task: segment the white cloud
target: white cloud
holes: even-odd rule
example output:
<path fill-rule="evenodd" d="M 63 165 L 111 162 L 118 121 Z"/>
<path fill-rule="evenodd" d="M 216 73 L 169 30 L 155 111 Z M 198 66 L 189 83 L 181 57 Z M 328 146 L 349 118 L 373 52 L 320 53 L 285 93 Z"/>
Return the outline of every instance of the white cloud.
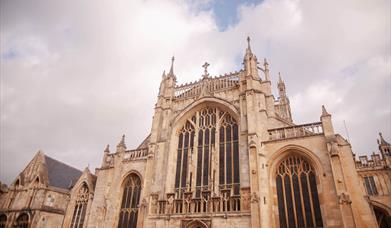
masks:
<path fill-rule="evenodd" d="M 221 33 L 216 26 L 213 12 L 196 10 L 198 5 L 191 1 L 89 1 L 37 1 L 31 2 L 7 0 L 1 2 L 1 70 L 1 140 L 0 179 L 9 183 L 39 149 L 81 169 L 89 163 L 94 167 L 99 165 L 105 144 L 110 143 L 113 149 L 121 134 L 126 133 L 128 147 L 135 147 L 149 133 L 152 115 L 162 71 L 169 68 L 171 54 L 176 54 L 175 71 L 180 83 L 197 80 L 202 72 L 201 65 L 206 61 L 211 62 L 210 73 L 217 74 L 237 70 L 241 65 L 247 35 L 252 36 L 252 48 L 259 58 L 268 57 L 273 78 L 281 71 L 286 82 L 295 119 L 300 123 L 319 120 L 321 104 L 326 104 L 335 121 L 336 128 L 340 131 L 342 119 L 347 121 L 353 145 L 360 153 L 369 152 L 375 145 L 376 132 L 381 131 L 390 139 L 391 134 L 390 111 L 391 107 L 390 80 L 390 1 L 327 1 L 267 0 L 258 5 L 246 5 L 239 9 L 240 21 Z"/>

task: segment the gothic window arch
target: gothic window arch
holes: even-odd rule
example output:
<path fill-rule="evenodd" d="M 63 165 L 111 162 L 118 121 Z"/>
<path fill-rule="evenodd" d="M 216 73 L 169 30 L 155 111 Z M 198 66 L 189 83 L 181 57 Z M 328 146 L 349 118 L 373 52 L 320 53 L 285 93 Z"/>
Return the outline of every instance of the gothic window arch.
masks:
<path fill-rule="evenodd" d="M 0 214 L 0 228 L 5 228 L 6 226 L 7 220 L 7 216 L 4 214 Z"/>
<path fill-rule="evenodd" d="M 175 182 L 175 186 L 177 197 L 182 197 L 182 193 L 186 190 L 195 189 L 196 197 L 200 197 L 202 192 L 215 191 L 218 185 L 219 189 L 231 190 L 232 194 L 239 195 L 240 184 L 239 169 L 238 125 L 235 119 L 227 112 L 215 107 L 206 107 L 195 112 L 185 123 L 183 127 L 179 130 L 178 141 Z M 193 161 L 194 168 L 189 167 L 189 161 Z"/>
<path fill-rule="evenodd" d="M 139 208 L 139 203 L 141 191 L 141 181 L 138 175 L 132 173 L 125 179 L 122 199 L 120 212 L 119 219 L 118 228 L 136 228 L 137 224 L 137 220 Z"/>
<path fill-rule="evenodd" d="M 317 188 L 316 177 L 316 171 L 308 161 L 299 155 L 292 154 L 281 161 L 276 170 L 276 185 L 278 204 L 279 222 L 281 228 L 286 227 L 323 227 L 323 225 Z"/>
<path fill-rule="evenodd" d="M 14 227 L 17 228 L 28 228 L 29 226 L 29 215 L 27 213 L 23 213 L 19 215 L 16 220 L 15 225 Z"/>
<path fill-rule="evenodd" d="M 89 189 L 86 183 L 83 183 L 79 189 L 77 194 L 76 199 L 74 210 L 71 223 L 70 228 L 82 228 L 84 224 L 86 213 L 89 197 Z"/>

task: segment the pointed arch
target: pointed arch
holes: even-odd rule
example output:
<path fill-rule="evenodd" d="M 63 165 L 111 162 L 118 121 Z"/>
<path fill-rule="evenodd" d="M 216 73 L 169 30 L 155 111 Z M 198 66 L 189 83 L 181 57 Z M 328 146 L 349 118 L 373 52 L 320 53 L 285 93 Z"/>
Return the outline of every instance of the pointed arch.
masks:
<path fill-rule="evenodd" d="M 215 98 L 203 98 L 185 108 L 183 112 L 177 116 L 178 120 L 175 124 L 173 132 L 174 139 L 172 148 L 176 150 L 173 156 L 177 155 L 173 160 L 176 165 L 175 170 L 175 180 L 174 185 L 176 198 L 182 198 L 185 191 L 192 189 L 196 198 L 201 197 L 201 193 L 211 191 L 218 192 L 218 189 L 225 189 L 227 194 L 240 195 L 239 132 L 239 116 L 236 108 L 229 104 L 230 108 L 222 101 Z M 196 164 L 193 166 L 188 165 L 191 160 Z"/>
<path fill-rule="evenodd" d="M 233 116 L 238 123 L 239 124 L 240 120 L 240 116 L 238 108 L 237 108 L 231 103 L 223 99 L 214 97 L 204 97 L 202 98 L 197 100 L 193 102 L 187 106 L 179 113 L 175 116 L 171 123 L 175 123 L 176 126 L 180 126 L 184 125 L 187 119 L 191 116 L 194 111 L 206 106 L 212 106 L 217 107 L 226 111 L 232 116 Z"/>
<path fill-rule="evenodd" d="M 141 177 L 135 172 L 131 171 L 125 178 L 122 183 L 122 187 L 123 191 L 122 195 L 120 213 L 119 217 L 118 228 L 137 228 L 137 222 L 139 211 L 139 204 L 142 187 Z"/>
<path fill-rule="evenodd" d="M 281 227 L 323 227 L 323 221 L 321 207 L 322 197 L 318 192 L 322 192 L 319 174 L 323 173 L 322 166 L 317 156 L 306 148 L 294 145 L 288 145 L 275 152 L 269 159 L 271 183 L 274 197 L 278 200 L 273 203 L 277 213 L 275 216 L 277 220 L 276 223 Z"/>
<path fill-rule="evenodd" d="M 90 190 L 86 182 L 83 181 L 79 187 L 77 188 L 77 192 L 75 205 L 72 218 L 70 227 L 73 228 L 83 228 L 86 215 L 87 205 L 88 205 L 89 197 Z"/>
<path fill-rule="evenodd" d="M 198 220 L 194 220 L 190 222 L 186 225 L 186 228 L 208 228 L 208 225 L 202 221 Z"/>

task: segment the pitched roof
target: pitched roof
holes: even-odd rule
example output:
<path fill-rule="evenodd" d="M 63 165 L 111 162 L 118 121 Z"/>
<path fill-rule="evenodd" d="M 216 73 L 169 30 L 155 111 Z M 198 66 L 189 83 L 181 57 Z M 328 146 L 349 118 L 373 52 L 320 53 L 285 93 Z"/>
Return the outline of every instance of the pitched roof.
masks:
<path fill-rule="evenodd" d="M 46 155 L 44 155 L 48 174 L 48 185 L 61 188 L 68 189 L 74 185 L 82 174 L 83 173 L 79 170 L 63 163 L 50 157 Z"/>

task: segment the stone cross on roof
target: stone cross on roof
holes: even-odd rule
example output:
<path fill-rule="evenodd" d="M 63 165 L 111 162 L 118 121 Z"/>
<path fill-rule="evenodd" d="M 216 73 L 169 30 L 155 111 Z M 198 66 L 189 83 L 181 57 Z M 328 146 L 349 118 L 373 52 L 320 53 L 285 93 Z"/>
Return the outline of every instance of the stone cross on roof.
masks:
<path fill-rule="evenodd" d="M 209 76 L 209 74 L 207 70 L 207 69 L 210 64 L 206 62 L 205 62 L 203 66 L 202 66 L 204 69 L 204 73 L 203 78 L 205 78 Z"/>

